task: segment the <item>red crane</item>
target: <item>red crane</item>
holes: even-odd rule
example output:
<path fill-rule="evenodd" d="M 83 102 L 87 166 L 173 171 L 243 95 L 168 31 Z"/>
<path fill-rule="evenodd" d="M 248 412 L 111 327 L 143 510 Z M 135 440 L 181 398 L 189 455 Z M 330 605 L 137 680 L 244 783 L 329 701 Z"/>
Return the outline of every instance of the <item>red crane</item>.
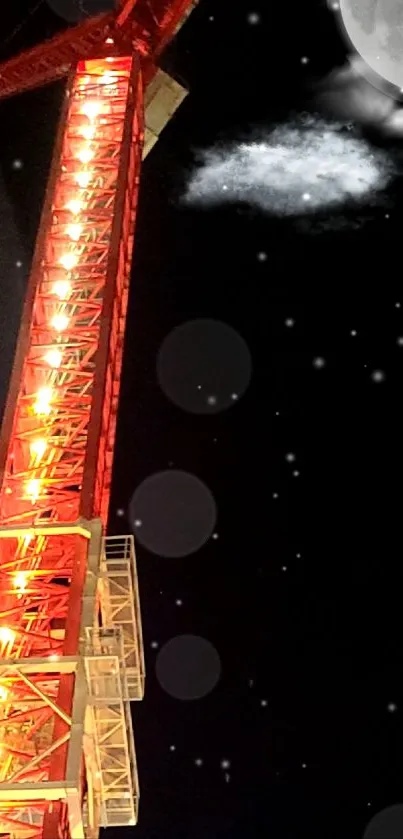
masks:
<path fill-rule="evenodd" d="M 187 91 L 157 67 L 159 55 L 198 1 L 193 0 L 117 0 L 113 11 L 90 19 L 0 65 L 0 100 L 68 76 L 66 90 L 26 297 L 0 437 L 0 837 L 10 839 L 98 839 L 100 827 L 136 824 L 139 795 L 129 702 L 142 699 L 144 691 L 144 660 L 133 536 L 106 536 L 124 336 L 141 162 Z"/>

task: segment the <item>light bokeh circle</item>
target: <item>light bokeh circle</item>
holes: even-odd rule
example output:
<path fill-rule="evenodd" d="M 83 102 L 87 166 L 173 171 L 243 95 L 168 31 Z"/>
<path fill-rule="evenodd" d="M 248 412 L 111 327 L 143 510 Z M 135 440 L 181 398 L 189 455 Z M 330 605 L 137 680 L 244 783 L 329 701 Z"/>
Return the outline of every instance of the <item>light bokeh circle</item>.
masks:
<path fill-rule="evenodd" d="M 182 323 L 166 336 L 162 344 L 157 357 L 157 376 L 160 387 L 168 399 L 185 411 L 195 414 L 215 414 L 227 409 L 236 403 L 245 392 L 250 382 L 252 370 L 251 356 L 245 341 L 235 329 L 220 321 L 209 319 L 200 319 Z"/>
<path fill-rule="evenodd" d="M 149 476 L 136 488 L 129 505 L 129 516 L 137 541 L 153 553 L 162 557 L 178 558 L 193 554 L 203 546 L 213 534 L 217 518 L 217 509 L 212 493 L 206 485 L 193 474 L 180 470 L 169 469 Z"/>
<path fill-rule="evenodd" d="M 160 685 L 166 693 L 175 698 L 183 701 L 187 701 L 200 699 L 211 693 L 218 683 L 221 673 L 221 663 L 219 654 L 213 645 L 207 640 L 199 636 L 189 634 L 174 637 L 163 646 L 159 652 L 156 661 L 156 675 Z"/>

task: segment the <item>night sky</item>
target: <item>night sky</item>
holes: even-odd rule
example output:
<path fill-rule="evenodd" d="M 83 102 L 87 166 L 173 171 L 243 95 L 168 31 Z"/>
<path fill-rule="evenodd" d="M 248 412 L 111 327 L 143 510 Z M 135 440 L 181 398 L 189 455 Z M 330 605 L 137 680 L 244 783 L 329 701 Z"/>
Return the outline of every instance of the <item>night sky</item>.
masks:
<path fill-rule="evenodd" d="M 372 117 L 335 125 L 331 114 L 317 113 L 312 93 L 317 83 L 345 64 L 348 51 L 340 32 L 337 4 L 318 0 L 284 4 L 279 12 L 266 0 L 202 0 L 162 62 L 189 85 L 190 94 L 145 163 L 142 174 L 109 524 L 109 533 L 135 532 L 147 674 L 145 701 L 132 706 L 141 791 L 139 827 L 107 832 L 109 839 L 313 839 L 396 839 L 403 836 L 402 677 L 402 430 L 403 301 L 400 266 L 402 138 L 387 136 Z M 60 84 L 1 104 L 0 160 L 0 402 L 4 402 L 22 300 L 48 172 L 63 89 Z M 2 9 L 1 60 L 56 31 L 64 24 L 45 1 L 20 30 L 35 0 L 21 0 Z M 319 161 L 321 180 L 312 175 L 312 157 Z M 346 104 L 349 93 L 339 87 L 336 98 Z"/>

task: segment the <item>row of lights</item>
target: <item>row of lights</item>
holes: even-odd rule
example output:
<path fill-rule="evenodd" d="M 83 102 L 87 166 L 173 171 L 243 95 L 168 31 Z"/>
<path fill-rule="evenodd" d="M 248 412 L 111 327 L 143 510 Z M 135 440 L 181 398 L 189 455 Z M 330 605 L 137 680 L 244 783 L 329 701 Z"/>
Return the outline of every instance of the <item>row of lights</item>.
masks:
<path fill-rule="evenodd" d="M 95 121 L 102 108 L 101 103 L 96 101 L 83 102 L 80 112 L 90 120 L 90 125 L 81 127 L 80 134 L 89 142 L 93 139 L 96 133 Z M 51 404 L 54 390 L 50 387 L 42 387 L 37 391 L 33 409 L 34 413 L 38 416 L 49 416 L 51 412 Z M 52 293 L 61 301 L 66 301 L 71 293 L 71 283 L 66 279 L 55 282 L 52 287 Z M 57 346 L 48 350 L 44 358 L 51 369 L 59 369 L 64 358 L 61 351 Z M 47 442 L 43 437 L 33 441 L 30 445 L 30 452 L 37 465 L 44 455 L 47 448 Z M 68 328 L 69 318 L 62 311 L 54 315 L 50 321 L 50 325 L 53 330 L 60 334 Z M 32 479 L 26 483 L 26 496 L 35 504 L 40 494 L 42 483 L 40 479 Z M 73 270 L 79 262 L 79 257 L 76 253 L 66 252 L 59 258 L 59 264 L 67 271 Z M 91 145 L 84 145 L 78 151 L 75 156 L 85 167 L 93 160 L 95 153 Z M 78 242 L 82 234 L 83 226 L 76 220 L 67 226 L 66 233 L 72 242 Z M 76 219 L 85 207 L 84 202 L 75 197 L 64 206 Z M 91 181 L 92 173 L 86 170 L 77 173 L 75 177 L 77 185 L 82 188 L 86 188 Z M 99 82 L 104 84 L 114 82 L 114 77 L 110 75 L 99 76 Z"/>
<path fill-rule="evenodd" d="M 94 122 L 101 109 L 100 102 L 91 101 L 83 104 L 81 111 L 90 121 L 91 125 L 82 127 L 81 134 L 87 141 L 91 141 L 97 132 Z M 46 416 L 50 414 L 53 394 L 52 388 L 45 387 L 38 390 L 33 407 L 34 413 L 39 416 Z M 71 292 L 71 283 L 67 280 L 59 280 L 52 285 L 52 293 L 62 301 L 68 300 Z M 41 460 L 47 450 L 47 442 L 45 438 L 41 438 L 31 441 L 30 448 L 31 455 L 37 462 Z M 58 369 L 62 362 L 62 352 L 57 347 L 53 347 L 45 354 L 44 359 L 52 369 Z M 69 319 L 63 312 L 54 315 L 49 324 L 56 332 L 61 333 L 68 327 Z M 41 484 L 40 479 L 31 479 L 26 486 L 26 495 L 34 504 L 40 494 Z M 16 633 L 10 627 L 0 626 L 0 643 L 4 648 L 14 644 Z M 13 579 L 14 587 L 20 597 L 26 589 L 28 578 L 28 572 L 16 572 Z M 74 269 L 79 261 L 78 255 L 67 251 L 60 259 L 61 266 L 67 271 Z M 67 226 L 66 232 L 72 242 L 78 242 L 82 234 L 83 226 L 75 221 Z M 94 157 L 94 150 L 89 146 L 83 146 L 75 157 L 86 167 Z M 72 199 L 67 203 L 65 208 L 77 217 L 86 205 L 78 199 Z M 79 187 L 83 188 L 87 187 L 91 179 L 91 172 L 83 171 L 76 174 L 76 181 Z M 0 685 L 0 702 L 6 702 L 9 692 L 5 686 Z M 110 74 L 99 77 L 99 83 L 110 84 L 115 80 Z M 58 655 L 51 655 L 51 660 L 58 660 Z"/>

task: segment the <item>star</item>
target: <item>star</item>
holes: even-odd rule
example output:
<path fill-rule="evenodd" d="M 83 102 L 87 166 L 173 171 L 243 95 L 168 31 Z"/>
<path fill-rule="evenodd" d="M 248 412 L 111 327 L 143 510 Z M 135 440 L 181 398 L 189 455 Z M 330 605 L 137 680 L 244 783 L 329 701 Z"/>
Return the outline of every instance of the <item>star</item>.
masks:
<path fill-rule="evenodd" d="M 177 599 L 175 602 L 175 603 L 177 606 L 181 606 L 183 605 L 183 601 L 181 599 Z"/>
<path fill-rule="evenodd" d="M 293 474 L 293 476 L 297 477 L 301 474 L 300 473 L 298 470 L 294 470 L 292 474 Z"/>
<path fill-rule="evenodd" d="M 397 344 L 400 346 L 403 346 L 403 337 L 399 337 L 397 340 Z"/>
<path fill-rule="evenodd" d="M 323 358 L 319 357 L 318 357 L 313 360 L 313 365 L 318 369 L 320 369 L 324 367 L 326 362 L 325 361 Z"/>
<path fill-rule="evenodd" d="M 154 641 L 152 641 L 150 645 L 151 647 L 151 648 L 155 649 L 158 648 L 159 645 L 158 642 Z"/>
<path fill-rule="evenodd" d="M 23 162 L 19 159 L 15 159 L 12 164 L 13 169 L 17 170 L 21 170 L 23 167 Z"/>
<path fill-rule="evenodd" d="M 285 457 L 288 462 L 292 462 L 295 461 L 296 457 L 294 453 L 287 453 Z"/>
<path fill-rule="evenodd" d="M 351 330 L 350 333 L 351 336 L 355 337 L 357 335 L 357 331 L 355 330 Z"/>
<path fill-rule="evenodd" d="M 390 713 L 393 713 L 397 711 L 397 706 L 394 702 L 388 704 L 387 709 Z"/>
<path fill-rule="evenodd" d="M 142 521 L 139 519 L 135 519 L 134 522 L 134 526 L 139 528 L 140 527 L 142 526 Z"/>
<path fill-rule="evenodd" d="M 176 750 L 176 746 L 174 745 L 170 745 L 169 750 L 170 748 L 171 753 L 172 752 Z"/>
<path fill-rule="evenodd" d="M 231 763 L 230 762 L 228 759 L 223 759 L 220 764 L 220 765 L 222 769 L 226 769 L 230 768 Z"/>
<path fill-rule="evenodd" d="M 263 262 L 267 260 L 267 253 L 266 253 L 262 251 L 258 253 L 257 256 L 258 261 Z"/>
<path fill-rule="evenodd" d="M 279 493 L 273 493 L 272 496 L 275 500 L 276 499 L 279 497 L 278 494 Z"/>
<path fill-rule="evenodd" d="M 309 63 L 309 58 L 307 56 L 303 56 L 302 58 L 301 56 L 301 63 L 305 65 Z"/>
<path fill-rule="evenodd" d="M 194 762 L 197 767 L 201 767 L 203 764 L 203 760 L 200 758 L 196 758 Z"/>
<path fill-rule="evenodd" d="M 118 508 L 116 512 L 117 516 L 121 517 L 124 516 L 124 509 L 122 508 Z"/>
<path fill-rule="evenodd" d="M 285 321 L 285 325 L 288 327 L 293 327 L 295 323 L 294 319 L 291 318 L 287 318 Z"/>

